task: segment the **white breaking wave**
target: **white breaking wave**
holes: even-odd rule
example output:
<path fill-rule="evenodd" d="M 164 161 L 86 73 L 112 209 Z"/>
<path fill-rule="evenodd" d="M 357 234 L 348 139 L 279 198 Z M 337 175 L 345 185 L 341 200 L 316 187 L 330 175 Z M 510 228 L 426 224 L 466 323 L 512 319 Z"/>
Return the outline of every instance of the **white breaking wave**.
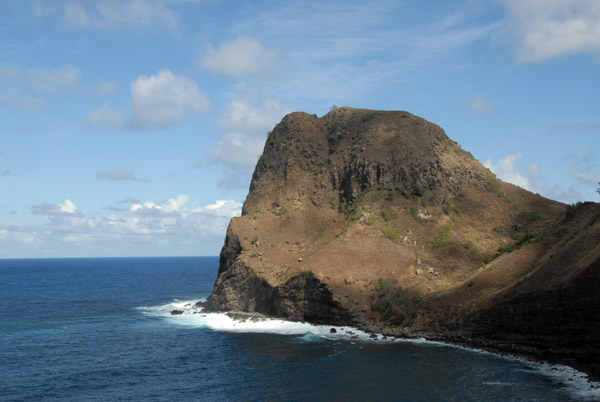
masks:
<path fill-rule="evenodd" d="M 263 333 L 296 336 L 305 341 L 332 340 L 343 340 L 376 343 L 406 342 L 445 347 L 455 347 L 473 352 L 498 356 L 490 352 L 453 345 L 435 341 L 428 341 L 423 338 L 411 339 L 388 337 L 378 334 L 370 334 L 349 326 L 316 325 L 303 322 L 293 322 L 280 319 L 260 318 L 235 318 L 223 313 L 210 313 L 204 312 L 202 307 L 196 305 L 199 301 L 203 302 L 206 300 L 193 300 L 183 301 L 175 299 L 170 303 L 158 306 L 138 307 L 144 315 L 161 317 L 177 325 L 195 328 L 206 328 L 217 331 L 241 333 Z M 520 357 L 506 356 L 499 356 L 508 359 L 516 360 L 558 383 L 562 383 L 577 399 L 592 400 L 600 400 L 600 383 L 590 382 L 586 374 L 567 366 L 546 364 L 533 362 Z M 485 385 L 504 386 L 509 386 L 509 383 L 489 383 Z M 180 314 L 171 314 L 176 309 Z"/>
<path fill-rule="evenodd" d="M 177 325 L 200 328 L 207 328 L 218 331 L 244 333 L 264 333 L 301 336 L 306 340 L 327 339 L 343 339 L 367 342 L 399 342 L 408 340 L 374 334 L 370 334 L 355 328 L 346 326 L 316 325 L 303 322 L 296 322 L 279 319 L 249 317 L 245 318 L 232 317 L 225 313 L 212 313 L 204 312 L 202 307 L 196 306 L 198 300 L 182 301 L 175 299 L 173 302 L 159 306 L 145 307 L 138 307 L 144 315 L 162 317 Z M 171 314 L 175 309 L 180 314 Z M 428 342 L 423 339 L 414 341 Z"/>

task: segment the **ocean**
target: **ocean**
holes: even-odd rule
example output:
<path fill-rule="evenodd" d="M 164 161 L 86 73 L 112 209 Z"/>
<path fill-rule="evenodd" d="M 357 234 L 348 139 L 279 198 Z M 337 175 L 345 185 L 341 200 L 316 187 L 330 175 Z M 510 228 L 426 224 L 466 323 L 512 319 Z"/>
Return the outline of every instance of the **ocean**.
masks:
<path fill-rule="evenodd" d="M 312 401 L 561 401 L 600 400 L 600 390 L 588 383 L 584 375 L 566 367 L 545 365 L 422 340 L 402 340 L 379 337 L 375 339 L 353 328 L 320 326 L 276 320 L 239 322 L 223 314 L 207 314 L 194 304 L 210 295 L 218 271 L 218 257 L 166 257 L 161 258 L 19 259 L 0 260 L 0 401 L 9 401 Z M 181 310 L 183 314 L 171 315 L 171 310 Z"/>

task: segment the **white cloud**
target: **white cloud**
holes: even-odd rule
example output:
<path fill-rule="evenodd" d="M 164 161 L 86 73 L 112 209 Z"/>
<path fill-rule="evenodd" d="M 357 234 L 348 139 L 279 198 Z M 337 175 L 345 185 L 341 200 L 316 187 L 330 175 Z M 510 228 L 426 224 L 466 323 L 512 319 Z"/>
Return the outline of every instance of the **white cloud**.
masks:
<path fill-rule="evenodd" d="M 580 201 L 584 198 L 575 185 L 571 186 L 566 190 L 562 187 L 556 184 L 548 185 L 541 174 L 541 169 L 539 165 L 535 163 L 530 163 L 526 168 L 527 173 L 524 175 L 518 171 L 518 163 L 524 156 L 520 153 L 515 154 L 510 154 L 499 160 L 497 164 L 493 164 L 492 159 L 487 159 L 483 165 L 494 173 L 500 179 L 506 182 L 514 184 L 529 191 L 540 194 L 551 199 L 567 203 L 571 203 Z"/>
<path fill-rule="evenodd" d="M 60 217 L 79 217 L 84 216 L 74 203 L 69 199 L 67 199 L 63 202 L 58 204 L 44 203 L 35 205 L 31 208 L 34 215 L 45 215 L 57 219 Z"/>
<path fill-rule="evenodd" d="M 578 181 L 583 184 L 592 185 L 598 185 L 600 182 L 600 174 L 590 173 L 586 173 L 579 170 L 571 166 L 569 173 L 570 176 Z"/>
<path fill-rule="evenodd" d="M 163 202 L 155 202 L 151 200 L 133 204 L 131 208 L 124 210 L 110 211 L 105 215 L 87 215 L 82 213 L 71 199 L 55 204 L 46 202 L 32 207 L 32 214 L 47 216 L 47 222 L 40 224 L 20 224 L 0 221 L 0 236 L 3 245 L 0 249 L 0 257 L 10 253 L 9 246 L 21 252 L 47 250 L 71 250 L 68 245 L 72 243 L 81 244 L 83 248 L 72 252 L 76 255 L 105 255 L 152 255 L 216 255 L 222 244 L 222 240 L 231 217 L 240 215 L 242 204 L 232 200 L 220 200 L 205 206 L 188 206 L 191 198 L 184 193 Z"/>
<path fill-rule="evenodd" d="M 200 207 L 194 210 L 194 212 L 203 213 L 209 213 L 221 217 L 232 218 L 241 214 L 241 207 L 243 205 L 238 202 L 231 200 L 217 200 L 214 204 L 210 204 L 204 207 Z"/>
<path fill-rule="evenodd" d="M 493 106 L 486 98 L 482 96 L 479 96 L 474 98 L 470 101 L 468 105 L 471 110 L 475 111 L 486 112 L 490 112 L 494 110 Z"/>
<path fill-rule="evenodd" d="M 262 152 L 266 140 L 266 136 L 259 137 L 248 134 L 234 133 L 226 133 L 219 142 L 212 152 L 212 157 L 227 164 L 241 165 L 250 169 L 254 167 L 258 159 L 258 157 Z"/>
<path fill-rule="evenodd" d="M 254 132 L 259 131 L 264 134 L 280 121 L 283 116 L 291 110 L 274 99 L 268 98 L 263 101 L 261 105 L 255 107 L 248 99 L 235 99 L 226 106 L 224 111 L 219 120 L 221 126 L 227 130 L 234 130 L 238 131 L 245 130 Z"/>
<path fill-rule="evenodd" d="M 593 0 L 505 0 L 510 14 L 510 33 L 517 39 L 517 59 L 523 62 L 538 62 L 570 54 L 589 54 L 600 55 L 600 1 Z"/>
<path fill-rule="evenodd" d="M 257 74 L 273 69 L 278 64 L 278 55 L 275 50 L 265 49 L 256 38 L 245 37 L 239 37 L 230 42 L 223 43 L 216 50 L 210 43 L 206 46 L 204 54 L 198 58 L 198 63 L 204 68 L 219 74 L 232 76 L 238 78 L 246 75 Z"/>
<path fill-rule="evenodd" d="M 95 176 L 99 180 L 122 181 L 148 181 L 148 178 L 138 178 L 131 172 L 125 168 L 121 166 L 116 169 L 117 170 L 111 171 L 101 171 L 97 172 Z"/>
<path fill-rule="evenodd" d="M 188 111 L 192 110 L 198 113 L 206 112 L 210 106 L 209 102 L 203 93 L 199 91 L 196 83 L 182 76 L 177 76 L 167 69 L 163 69 L 151 76 L 140 76 L 130 86 L 132 97 L 133 119 L 132 123 L 134 127 L 141 128 L 163 127 L 180 122 Z"/>
<path fill-rule="evenodd" d="M 151 28 L 164 27 L 176 33 L 178 26 L 178 22 L 176 14 L 170 9 L 166 7 L 159 1 L 135 0 L 105 0 L 95 4 L 77 3 L 68 4 L 64 9 L 63 18 L 66 25 L 73 28 L 94 28 L 107 30 L 121 28 L 129 28 L 137 30 L 141 30 Z"/>
<path fill-rule="evenodd" d="M 117 82 L 113 81 L 101 81 L 97 84 L 96 89 L 97 93 L 101 96 L 107 97 L 116 95 L 119 91 L 119 86 Z"/>
<path fill-rule="evenodd" d="M 122 128 L 126 125 L 125 121 L 119 112 L 113 109 L 111 109 L 108 103 L 105 103 L 103 107 L 99 109 L 92 109 L 89 116 L 86 117 L 83 121 L 85 124 L 93 127 L 97 127 Z"/>
<path fill-rule="evenodd" d="M 73 214 L 77 212 L 77 208 L 75 204 L 69 199 L 66 199 L 63 203 L 59 203 L 58 206 L 61 213 L 69 214 Z"/>
<path fill-rule="evenodd" d="M 494 173 L 499 179 L 513 184 L 530 191 L 534 191 L 534 186 L 530 179 L 520 174 L 517 170 L 518 161 L 524 156 L 520 153 L 516 154 L 510 154 L 498 161 L 498 164 L 494 165 L 490 159 L 486 160 L 483 165 Z"/>
<path fill-rule="evenodd" d="M 9 65 L 0 67 L 0 77 L 13 83 L 16 81 L 24 81 L 35 91 L 39 93 L 54 94 L 58 94 L 67 92 L 79 86 L 79 82 L 82 74 L 79 69 L 69 65 L 66 65 L 56 69 L 51 70 L 43 69 L 35 69 L 23 70 L 17 67 Z"/>
<path fill-rule="evenodd" d="M 226 133 L 212 152 L 212 156 L 216 159 L 227 164 L 240 165 L 251 168 L 255 165 L 258 157 L 262 152 L 268 133 L 291 109 L 273 99 L 265 99 L 260 105 L 256 106 L 246 99 L 235 99 L 227 105 L 219 120 L 221 126 Z"/>

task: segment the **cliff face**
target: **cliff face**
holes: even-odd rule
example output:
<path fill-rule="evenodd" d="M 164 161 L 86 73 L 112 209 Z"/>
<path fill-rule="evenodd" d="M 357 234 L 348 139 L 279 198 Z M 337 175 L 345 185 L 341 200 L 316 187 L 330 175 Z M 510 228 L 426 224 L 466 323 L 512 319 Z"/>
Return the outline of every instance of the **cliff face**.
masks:
<path fill-rule="evenodd" d="M 349 324 L 393 334 L 420 334 L 466 342 L 495 343 L 500 348 L 541 355 L 553 348 L 557 360 L 574 355 L 559 350 L 573 351 L 575 341 L 583 352 L 598 353 L 599 303 L 594 296 L 600 253 L 600 209 L 596 203 L 571 208 L 498 180 L 435 125 L 406 112 L 384 112 L 340 107 L 321 118 L 303 113 L 290 114 L 270 133 L 255 171 L 241 217 L 231 220 L 221 255 L 219 273 L 209 304 L 213 310 L 246 311 L 318 323 Z"/>

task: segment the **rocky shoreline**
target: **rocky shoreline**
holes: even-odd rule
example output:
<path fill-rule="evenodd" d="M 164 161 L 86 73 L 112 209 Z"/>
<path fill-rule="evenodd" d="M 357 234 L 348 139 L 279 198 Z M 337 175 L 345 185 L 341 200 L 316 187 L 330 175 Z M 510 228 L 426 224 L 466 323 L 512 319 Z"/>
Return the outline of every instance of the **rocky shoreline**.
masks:
<path fill-rule="evenodd" d="M 407 112 L 338 108 L 321 118 L 303 113 L 288 114 L 271 132 L 256 167 L 241 217 L 231 219 L 220 258 L 219 273 L 206 307 L 215 312 L 228 312 L 241 319 L 258 319 L 262 316 L 318 324 L 351 326 L 373 334 L 397 337 L 415 337 L 569 366 L 589 374 L 592 380 L 600 380 L 600 266 L 600 204 L 584 203 L 568 206 L 501 181 L 446 135 L 441 128 Z"/>

